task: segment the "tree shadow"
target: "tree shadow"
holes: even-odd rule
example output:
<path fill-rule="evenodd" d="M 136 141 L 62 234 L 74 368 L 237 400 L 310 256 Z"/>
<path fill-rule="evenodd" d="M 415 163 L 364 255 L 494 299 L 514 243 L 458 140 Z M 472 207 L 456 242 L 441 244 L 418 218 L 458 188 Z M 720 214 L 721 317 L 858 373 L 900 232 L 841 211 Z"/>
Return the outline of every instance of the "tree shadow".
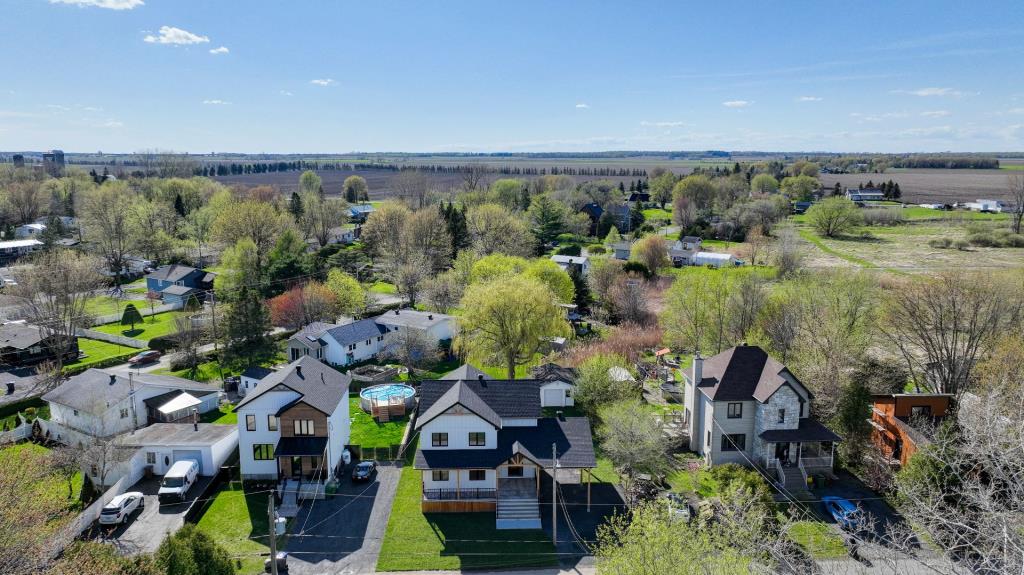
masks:
<path fill-rule="evenodd" d="M 122 335 L 126 337 L 133 337 L 140 334 L 144 332 L 144 328 L 133 328 L 135 329 L 122 330 Z"/>

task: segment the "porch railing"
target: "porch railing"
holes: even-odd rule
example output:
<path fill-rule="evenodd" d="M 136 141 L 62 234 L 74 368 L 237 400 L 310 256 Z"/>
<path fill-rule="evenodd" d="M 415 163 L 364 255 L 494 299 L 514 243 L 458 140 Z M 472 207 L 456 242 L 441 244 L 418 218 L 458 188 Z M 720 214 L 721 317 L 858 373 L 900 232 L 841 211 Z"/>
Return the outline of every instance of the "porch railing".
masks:
<path fill-rule="evenodd" d="M 786 479 L 785 473 L 780 459 L 776 458 L 770 458 L 769 462 L 773 463 L 777 476 L 779 482 L 784 484 Z"/>
<path fill-rule="evenodd" d="M 810 457 L 804 456 L 800 458 L 800 463 L 801 467 L 812 468 L 832 468 L 832 456 L 816 457 Z"/>
<path fill-rule="evenodd" d="M 425 500 L 438 500 L 442 501 L 453 500 L 483 500 L 496 499 L 496 489 L 472 488 L 465 489 L 423 489 L 423 496 Z"/>

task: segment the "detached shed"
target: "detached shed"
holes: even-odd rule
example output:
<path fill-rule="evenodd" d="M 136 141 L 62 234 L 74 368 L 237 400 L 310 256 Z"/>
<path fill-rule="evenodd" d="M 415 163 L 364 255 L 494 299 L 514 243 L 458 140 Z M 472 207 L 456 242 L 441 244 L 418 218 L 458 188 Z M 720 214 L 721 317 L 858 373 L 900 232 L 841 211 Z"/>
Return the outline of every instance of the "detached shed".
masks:
<path fill-rule="evenodd" d="M 732 254 L 725 253 L 699 252 L 692 257 L 693 265 L 701 266 L 710 265 L 716 267 L 735 265 L 736 259 Z"/>

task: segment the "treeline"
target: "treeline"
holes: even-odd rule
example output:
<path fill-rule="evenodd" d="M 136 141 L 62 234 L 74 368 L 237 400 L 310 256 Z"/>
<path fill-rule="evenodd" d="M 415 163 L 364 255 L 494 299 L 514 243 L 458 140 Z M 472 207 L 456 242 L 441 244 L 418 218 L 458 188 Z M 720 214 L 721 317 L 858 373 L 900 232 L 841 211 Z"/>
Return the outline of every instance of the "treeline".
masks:
<path fill-rule="evenodd" d="M 504 166 L 491 166 L 475 164 L 465 165 L 425 165 L 409 166 L 390 163 L 360 163 L 292 161 L 287 162 L 253 163 L 222 163 L 199 166 L 194 169 L 193 175 L 205 177 L 279 172 L 314 171 L 332 171 L 379 170 L 397 172 L 406 170 L 437 174 L 469 174 L 474 173 L 495 174 L 511 176 L 530 175 L 536 176 L 553 175 L 610 177 L 646 177 L 646 170 L 639 168 L 581 167 L 554 166 L 547 168 L 508 165 Z"/>
<path fill-rule="evenodd" d="M 835 156 L 821 156 L 809 158 L 822 164 L 823 171 L 831 173 L 881 173 L 890 168 L 943 169 L 996 169 L 1000 167 L 999 160 L 992 156 L 977 154 L 881 154 L 883 155 Z"/>

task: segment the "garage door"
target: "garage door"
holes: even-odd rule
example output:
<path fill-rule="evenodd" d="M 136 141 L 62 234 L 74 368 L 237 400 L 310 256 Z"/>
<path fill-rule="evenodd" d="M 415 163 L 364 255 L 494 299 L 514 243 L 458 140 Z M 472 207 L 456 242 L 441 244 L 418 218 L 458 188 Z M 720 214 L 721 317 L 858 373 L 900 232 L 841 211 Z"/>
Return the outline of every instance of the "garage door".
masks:
<path fill-rule="evenodd" d="M 562 406 L 564 403 L 564 390 L 560 389 L 543 389 L 544 397 L 544 406 Z"/>
<path fill-rule="evenodd" d="M 191 459 L 197 461 L 199 465 L 199 473 L 200 475 L 204 474 L 202 452 L 198 450 L 174 450 L 172 455 L 174 462 L 186 459 Z"/>

